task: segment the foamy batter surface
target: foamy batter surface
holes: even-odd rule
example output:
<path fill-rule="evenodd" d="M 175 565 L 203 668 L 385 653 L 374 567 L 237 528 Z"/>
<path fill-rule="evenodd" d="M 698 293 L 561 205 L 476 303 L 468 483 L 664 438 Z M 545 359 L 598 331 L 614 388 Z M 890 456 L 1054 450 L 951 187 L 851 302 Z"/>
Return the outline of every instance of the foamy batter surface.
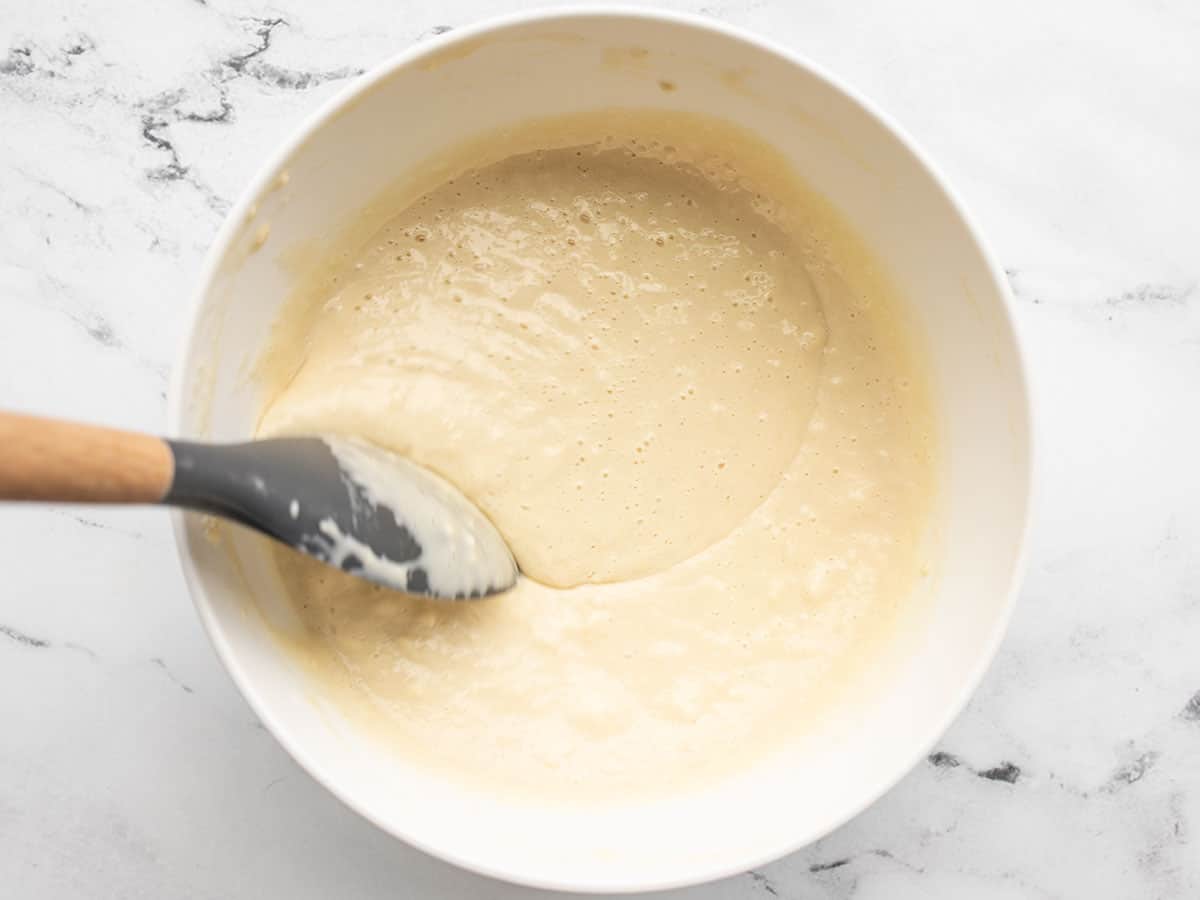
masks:
<path fill-rule="evenodd" d="M 885 287 L 835 217 L 741 137 L 707 122 L 656 120 L 661 139 L 622 140 L 610 118 L 592 140 L 509 156 L 460 173 L 417 199 L 362 246 L 332 282 L 307 292 L 288 308 L 263 366 L 273 394 L 260 433 L 333 433 L 361 437 L 401 452 L 445 476 L 479 504 L 506 537 L 526 577 L 506 596 L 459 605 L 400 597 L 281 550 L 277 561 L 309 634 L 300 652 L 341 704 L 407 759 L 498 790 L 571 800 L 667 790 L 690 779 L 720 776 L 790 740 L 877 647 L 918 585 L 934 484 L 929 403 Z"/>

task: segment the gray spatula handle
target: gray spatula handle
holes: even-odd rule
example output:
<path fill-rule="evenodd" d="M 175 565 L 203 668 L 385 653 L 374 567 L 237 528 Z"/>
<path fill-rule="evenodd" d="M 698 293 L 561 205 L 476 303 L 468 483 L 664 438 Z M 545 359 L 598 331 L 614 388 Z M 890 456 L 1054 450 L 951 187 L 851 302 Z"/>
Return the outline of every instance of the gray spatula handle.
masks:
<path fill-rule="evenodd" d="M 0 412 L 0 500 L 100 503 L 156 503 L 163 499 L 172 484 L 174 468 L 172 452 L 166 442 L 154 436 L 20 414 Z"/>

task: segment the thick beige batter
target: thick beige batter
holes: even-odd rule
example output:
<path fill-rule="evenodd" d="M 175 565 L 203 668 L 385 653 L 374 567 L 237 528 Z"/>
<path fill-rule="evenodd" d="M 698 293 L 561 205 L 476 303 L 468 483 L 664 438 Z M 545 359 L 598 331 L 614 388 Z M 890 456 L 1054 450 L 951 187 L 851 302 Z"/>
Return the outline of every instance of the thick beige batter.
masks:
<path fill-rule="evenodd" d="M 479 150 L 480 163 L 422 195 L 360 247 L 331 281 L 306 291 L 289 307 L 262 367 L 272 395 L 260 433 L 337 433 L 363 437 L 411 456 L 454 482 L 493 518 L 527 576 L 509 595 L 459 606 L 399 597 L 280 550 L 277 562 L 310 636 L 300 650 L 327 690 L 403 757 L 493 789 L 567 801 L 657 792 L 732 771 L 794 737 L 887 635 L 928 569 L 923 556 L 934 485 L 931 407 L 885 285 L 837 218 L 747 138 L 706 120 L 628 116 L 536 128 L 510 139 L 511 156 Z"/>

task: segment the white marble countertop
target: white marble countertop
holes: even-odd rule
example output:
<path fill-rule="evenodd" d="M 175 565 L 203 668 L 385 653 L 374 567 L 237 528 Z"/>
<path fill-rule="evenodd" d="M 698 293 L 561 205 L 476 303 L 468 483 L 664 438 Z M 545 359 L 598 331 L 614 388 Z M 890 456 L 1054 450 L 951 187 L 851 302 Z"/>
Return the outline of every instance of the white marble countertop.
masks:
<path fill-rule="evenodd" d="M 692 898 L 1167 898 L 1200 896 L 1200 6 L 1188 0 L 991 0 L 985 3 L 704 0 L 671 3 L 766 33 L 833 69 L 892 113 L 941 164 L 983 226 L 1012 282 L 1039 403 L 1042 490 L 1027 581 L 1011 632 L 982 689 L 930 758 L 879 803 L 824 841 L 760 871 L 683 893 Z M 495 0 L 237 2 L 233 0 L 5 0 L 0 18 L 0 405 L 161 430 L 166 381 L 201 257 L 232 200 L 268 151 L 348 78 L 415 40 L 512 6 Z M 298 769 L 256 721 L 221 669 L 191 610 L 163 512 L 7 508 L 0 520 L 0 894 L 15 897 L 525 897 L 528 892 L 467 874 L 399 844 L 348 811 Z"/>

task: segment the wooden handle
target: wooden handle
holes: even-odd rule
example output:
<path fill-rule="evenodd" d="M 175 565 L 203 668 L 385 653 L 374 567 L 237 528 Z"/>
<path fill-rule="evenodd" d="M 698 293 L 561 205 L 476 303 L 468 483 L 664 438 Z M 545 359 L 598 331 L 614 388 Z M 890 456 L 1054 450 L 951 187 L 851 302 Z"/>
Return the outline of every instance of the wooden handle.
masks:
<path fill-rule="evenodd" d="M 164 441 L 152 436 L 44 418 L 0 412 L 0 500 L 45 501 L 95 503 L 154 503 L 162 499 L 172 483 L 174 465 L 172 453 Z"/>

